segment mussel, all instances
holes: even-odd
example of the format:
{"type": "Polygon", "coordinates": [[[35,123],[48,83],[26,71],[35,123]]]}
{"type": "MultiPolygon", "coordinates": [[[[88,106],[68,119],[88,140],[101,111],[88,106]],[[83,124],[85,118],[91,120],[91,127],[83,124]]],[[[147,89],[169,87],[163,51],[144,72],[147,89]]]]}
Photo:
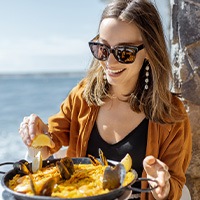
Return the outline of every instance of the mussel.
{"type": "Polygon", "coordinates": [[[62,158],[59,162],[58,160],[56,163],[57,168],[60,173],[61,177],[66,180],[70,179],[72,174],[73,174],[75,170],[74,169],[74,165],[72,159],[68,157],[64,157],[66,158],[62,158]]]}
{"type": "Polygon", "coordinates": [[[101,165],[101,162],[95,157],[91,155],[88,155],[88,156],[90,159],[91,163],[95,166],[101,165]]]}
{"type": "Polygon", "coordinates": [[[94,157],[95,156],[89,155],[88,156],[90,159],[92,164],[96,166],[102,164],[100,165],[106,166],[103,176],[103,188],[106,189],[112,190],[117,188],[121,187],[125,178],[126,174],[126,170],[123,164],[119,163],[113,167],[108,165],[108,162],[101,149],[99,149],[99,155],[100,159],[99,160],[94,157]]]}
{"type": "Polygon", "coordinates": [[[115,167],[107,166],[104,172],[103,179],[103,189],[107,189],[111,190],[121,187],[124,181],[126,175],[126,171],[124,166],[120,163],[118,163],[115,167]]]}
{"type": "Polygon", "coordinates": [[[101,164],[105,166],[108,166],[108,162],[105,156],[104,155],[103,151],[99,148],[99,155],[101,164]]]}
{"type": "MultiPolygon", "coordinates": [[[[19,184],[17,188],[16,187],[16,191],[23,193],[29,190],[30,192],[31,190],[34,195],[47,196],[51,196],[52,193],[55,185],[59,180],[60,179],[57,175],[57,177],[52,177],[47,180],[43,181],[42,180],[40,184],[40,182],[36,184],[35,180],[34,179],[33,175],[31,172],[29,164],[26,160],[21,160],[19,161],[14,163],[13,165],[15,170],[17,170],[17,173],[23,175],[28,175],[30,182],[30,183],[29,187],[24,186],[19,184]]],[[[21,177],[24,178],[26,177],[21,177]]]]}
{"type": "Polygon", "coordinates": [[[31,173],[31,172],[28,161],[24,160],[20,160],[20,161],[14,163],[13,165],[14,169],[18,172],[16,173],[23,175],[27,175],[31,173]]]}
{"type": "Polygon", "coordinates": [[[36,183],[33,178],[34,177],[29,176],[30,180],[30,182],[31,190],[34,195],[47,196],[51,196],[51,195],[53,191],[55,186],[59,179],[59,177],[51,177],[48,179],[39,184],[36,184],[36,183]]]}
{"type": "Polygon", "coordinates": [[[53,191],[55,186],[59,179],[59,177],[52,177],[48,179],[41,188],[41,189],[37,191],[37,195],[44,196],[51,196],[51,195],[53,191]]]}
{"type": "Polygon", "coordinates": [[[17,170],[18,173],[22,175],[28,175],[30,180],[30,184],[32,192],[35,194],[38,192],[36,192],[36,188],[31,172],[29,168],[28,162],[25,160],[21,160],[19,161],[14,163],[13,165],[15,170],[17,170]]]}
{"type": "Polygon", "coordinates": [[[93,156],[92,155],[88,155],[88,156],[90,159],[91,163],[95,166],[99,165],[108,166],[108,162],[105,156],[104,155],[103,151],[99,148],[99,152],[97,153],[99,153],[99,157],[100,159],[99,160],[93,156]]]}

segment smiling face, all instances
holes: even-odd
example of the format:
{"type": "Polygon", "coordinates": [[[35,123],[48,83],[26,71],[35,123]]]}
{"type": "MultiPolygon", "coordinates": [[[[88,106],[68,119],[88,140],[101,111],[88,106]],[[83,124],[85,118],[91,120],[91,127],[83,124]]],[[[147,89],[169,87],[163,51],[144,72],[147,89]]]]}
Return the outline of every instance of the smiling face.
{"type": "MultiPolygon", "coordinates": [[[[122,94],[132,91],[135,87],[139,74],[141,68],[143,63],[146,56],[146,52],[144,48],[136,54],[136,58],[134,62],[129,64],[123,64],[117,61],[112,53],[109,55],[108,60],[104,61],[100,61],[104,69],[109,83],[112,87],[112,91],[120,90],[122,94]]],[[[139,46],[143,43],[140,31],[133,23],[129,24],[125,22],[112,18],[105,18],[101,23],[99,29],[99,42],[107,45],[110,47],[114,47],[120,45],[126,45],[139,46]]]]}

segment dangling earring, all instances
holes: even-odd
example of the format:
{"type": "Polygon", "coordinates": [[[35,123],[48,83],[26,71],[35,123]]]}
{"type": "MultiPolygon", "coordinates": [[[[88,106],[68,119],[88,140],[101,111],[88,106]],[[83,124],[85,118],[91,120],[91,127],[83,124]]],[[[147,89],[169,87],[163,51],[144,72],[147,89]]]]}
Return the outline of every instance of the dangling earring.
{"type": "Polygon", "coordinates": [[[106,61],[105,65],[106,63],[105,69],[103,66],[103,76],[104,84],[106,85],[108,82],[106,74],[106,69],[108,65],[108,61],[106,61]]]}
{"type": "Polygon", "coordinates": [[[149,82],[149,72],[150,68],[149,63],[145,68],[146,72],[145,70],[145,84],[144,89],[147,90],[148,90],[149,86],[148,84],[149,82]]]}
{"type": "Polygon", "coordinates": [[[103,78],[105,86],[107,82],[107,79],[105,71],[103,73],[103,78]]]}

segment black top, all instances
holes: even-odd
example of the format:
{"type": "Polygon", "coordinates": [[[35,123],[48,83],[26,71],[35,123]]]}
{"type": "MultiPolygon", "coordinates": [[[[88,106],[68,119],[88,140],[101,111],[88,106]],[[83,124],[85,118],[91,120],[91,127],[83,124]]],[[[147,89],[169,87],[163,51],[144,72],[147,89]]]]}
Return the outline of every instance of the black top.
{"type": "MultiPolygon", "coordinates": [[[[87,155],[89,154],[94,156],[99,159],[98,149],[100,148],[103,152],[106,158],[112,160],[117,161],[121,161],[122,157],[123,159],[128,152],[132,158],[132,168],[138,173],[138,177],[142,177],[143,165],[143,159],[145,158],[146,152],[147,137],[148,127],[148,119],[145,118],[142,122],[123,139],[120,141],[114,144],[110,144],[103,140],[99,133],[96,123],[95,124],[92,130],[88,144],[87,155]]],[[[136,183],[135,182],[134,187],[141,187],[141,184],[136,183]]]]}

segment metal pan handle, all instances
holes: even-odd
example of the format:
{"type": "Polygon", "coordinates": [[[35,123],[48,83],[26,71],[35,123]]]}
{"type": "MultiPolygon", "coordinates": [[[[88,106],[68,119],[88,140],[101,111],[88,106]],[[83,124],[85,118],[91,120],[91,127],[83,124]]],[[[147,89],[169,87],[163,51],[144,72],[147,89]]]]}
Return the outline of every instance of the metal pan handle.
{"type": "MultiPolygon", "coordinates": [[[[9,165],[13,165],[15,163],[13,162],[3,162],[5,163],[0,163],[0,166],[9,165]]],[[[0,170],[0,174],[5,174],[7,172],[1,171],[0,170]]]]}
{"type": "Polygon", "coordinates": [[[149,192],[157,188],[158,186],[158,182],[159,181],[147,178],[139,178],[135,181],[137,182],[146,181],[154,182],[157,183],[157,185],[154,187],[150,187],[146,189],[141,189],[134,187],[128,186],[127,189],[137,192],[149,192]]]}
{"type": "MultiPolygon", "coordinates": [[[[0,166],[9,165],[13,165],[13,168],[15,168],[15,164],[20,162],[24,163],[28,162],[27,161],[23,159],[17,162],[6,162],[0,163],[0,166]]],[[[0,174],[5,174],[8,172],[0,171],[0,174]]]]}

